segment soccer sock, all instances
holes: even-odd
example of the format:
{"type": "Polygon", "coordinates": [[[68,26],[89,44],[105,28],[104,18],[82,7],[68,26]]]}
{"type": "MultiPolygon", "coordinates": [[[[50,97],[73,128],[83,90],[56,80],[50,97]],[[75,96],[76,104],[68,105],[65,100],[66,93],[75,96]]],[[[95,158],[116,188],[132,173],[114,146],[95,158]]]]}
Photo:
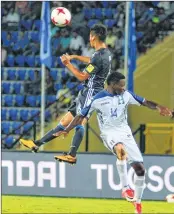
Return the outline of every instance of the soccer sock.
{"type": "Polygon", "coordinates": [[[35,141],[35,144],[38,146],[40,146],[50,141],[55,138],[57,137],[55,136],[53,136],[53,134],[59,131],[62,131],[66,128],[64,126],[59,123],[57,127],[53,129],[48,132],[39,140],[35,141]]]}
{"type": "Polygon", "coordinates": [[[137,203],[141,203],[141,200],[145,186],[145,176],[137,176],[135,173],[135,184],[134,182],[135,186],[135,194],[134,198],[135,198],[137,203]]]}
{"type": "Polygon", "coordinates": [[[121,186],[122,184],[122,189],[128,186],[128,182],[127,169],[127,164],[126,160],[121,160],[117,159],[116,164],[118,172],[120,178],[121,186]]]}
{"type": "Polygon", "coordinates": [[[71,146],[69,153],[71,155],[75,157],[78,149],[82,141],[84,134],[84,126],[80,125],[76,126],[75,130],[75,134],[72,141],[71,146]]]}

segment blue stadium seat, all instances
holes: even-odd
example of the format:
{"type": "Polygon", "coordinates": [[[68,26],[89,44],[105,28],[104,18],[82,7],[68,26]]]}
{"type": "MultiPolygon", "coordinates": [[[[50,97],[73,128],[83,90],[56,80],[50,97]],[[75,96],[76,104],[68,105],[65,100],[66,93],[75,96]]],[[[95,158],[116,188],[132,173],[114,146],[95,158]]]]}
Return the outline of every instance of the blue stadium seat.
{"type": "Polygon", "coordinates": [[[2,95],[1,98],[1,102],[2,106],[5,106],[5,96],[7,95],[2,95]]]}
{"type": "Polygon", "coordinates": [[[23,127],[20,127],[22,125],[22,122],[12,122],[12,130],[14,134],[19,134],[19,135],[23,133],[23,127]],[[20,128],[19,127],[20,127],[20,128]]]}
{"type": "Polygon", "coordinates": [[[90,29],[93,25],[98,23],[100,21],[97,19],[93,19],[89,20],[87,26],[88,24],[88,26],[90,29]]]}
{"type": "Polygon", "coordinates": [[[26,133],[30,130],[31,130],[34,124],[35,123],[30,121],[28,122],[25,124],[24,124],[23,128],[23,132],[26,133]]]}
{"type": "Polygon", "coordinates": [[[17,31],[11,31],[11,41],[15,43],[18,41],[18,36],[19,32],[17,31]]]}
{"type": "Polygon", "coordinates": [[[7,109],[3,109],[2,107],[1,114],[1,119],[2,121],[10,119],[9,118],[8,110],[7,109]]]}
{"type": "Polygon", "coordinates": [[[35,79],[35,75],[34,70],[29,70],[28,72],[29,80],[34,81],[35,79]]]}
{"type": "Polygon", "coordinates": [[[93,10],[92,12],[91,8],[86,8],[83,10],[85,18],[87,19],[91,19],[93,16],[93,10]]]}
{"type": "Polygon", "coordinates": [[[25,63],[25,56],[21,55],[19,55],[15,57],[15,61],[18,66],[23,67],[24,67],[25,63]]]}
{"type": "Polygon", "coordinates": [[[2,30],[1,35],[3,41],[7,39],[7,31],[3,31],[2,30]]]}
{"type": "Polygon", "coordinates": [[[34,96],[30,95],[26,97],[26,103],[31,107],[37,107],[37,96],[34,96]]]}
{"type": "Polygon", "coordinates": [[[60,39],[54,38],[52,40],[52,45],[53,49],[56,49],[60,43],[60,39]]]}
{"type": "Polygon", "coordinates": [[[7,139],[6,137],[4,142],[7,147],[11,147],[15,140],[13,136],[8,136],[7,139]]]}
{"type": "Polygon", "coordinates": [[[25,70],[18,70],[18,79],[21,80],[27,80],[28,78],[27,71],[25,70]]]}
{"type": "Polygon", "coordinates": [[[41,104],[41,95],[37,95],[36,98],[37,102],[36,100],[37,104],[37,106],[39,106],[40,108],[41,104]]]}
{"type": "Polygon", "coordinates": [[[10,94],[12,91],[12,84],[9,82],[3,82],[2,85],[3,93],[6,94],[10,94]]]}
{"type": "Polygon", "coordinates": [[[78,92],[79,91],[83,89],[85,87],[81,84],[80,83],[77,87],[78,92]]]}
{"type": "Polygon", "coordinates": [[[37,121],[38,121],[40,117],[41,116],[37,114],[39,114],[39,110],[35,109],[31,110],[30,112],[32,119],[32,120],[37,121]]]}
{"type": "Polygon", "coordinates": [[[10,106],[8,107],[13,106],[14,106],[14,100],[12,95],[5,95],[4,102],[5,100],[5,106],[10,106]]]}
{"type": "Polygon", "coordinates": [[[29,110],[22,109],[21,111],[20,109],[20,118],[22,121],[26,121],[29,120],[30,116],[29,118],[29,110]]]}
{"type": "Polygon", "coordinates": [[[40,31],[41,25],[41,20],[35,20],[33,24],[33,28],[37,30],[38,31],[40,31]]]}
{"type": "Polygon", "coordinates": [[[20,107],[24,105],[24,103],[25,97],[22,95],[16,95],[15,98],[15,102],[16,106],[19,106],[20,107]]]}
{"type": "Polygon", "coordinates": [[[95,17],[98,19],[102,19],[103,15],[103,13],[102,8],[96,8],[94,9],[95,17]]]}
{"type": "Polygon", "coordinates": [[[35,31],[32,31],[30,34],[31,40],[34,42],[38,43],[40,40],[39,36],[39,32],[35,31]]]}
{"type": "Polygon", "coordinates": [[[13,67],[14,65],[14,56],[12,55],[7,55],[7,57],[6,61],[9,67],[13,67]]]}
{"type": "Polygon", "coordinates": [[[20,94],[24,92],[24,88],[23,84],[18,82],[19,83],[15,83],[14,82],[13,87],[15,94],[20,94]]]}
{"type": "Polygon", "coordinates": [[[5,134],[10,134],[11,130],[11,126],[10,122],[2,122],[2,133],[5,134]]]}
{"type": "Polygon", "coordinates": [[[60,83],[55,83],[54,86],[55,91],[57,91],[63,88],[62,84],[60,83]]]}
{"type": "Polygon", "coordinates": [[[26,62],[28,66],[33,67],[35,66],[35,56],[29,55],[31,56],[25,56],[25,62],[26,62]]]}
{"type": "Polygon", "coordinates": [[[57,58],[56,56],[52,56],[52,63],[51,67],[54,68],[58,66],[56,65],[60,63],[60,65],[63,65],[61,61],[60,59],[59,61],[60,57],[57,58]]]}
{"type": "Polygon", "coordinates": [[[55,82],[58,78],[58,71],[54,69],[53,71],[53,68],[50,72],[50,75],[55,82]]]}
{"type": "Polygon", "coordinates": [[[109,2],[107,1],[101,1],[101,3],[105,9],[106,8],[109,7],[109,2]]]}
{"type": "Polygon", "coordinates": [[[56,100],[56,95],[48,95],[46,101],[47,105],[55,102],[56,100]]]}
{"type": "Polygon", "coordinates": [[[16,70],[12,69],[14,70],[11,69],[8,69],[7,72],[7,79],[10,80],[16,80],[16,70]]]}
{"type": "Polygon", "coordinates": [[[105,8],[104,11],[104,16],[109,19],[113,17],[113,12],[111,8],[105,8]]]}
{"type": "Polygon", "coordinates": [[[10,119],[14,121],[19,120],[19,111],[16,109],[10,109],[9,111],[9,115],[10,119]]]}
{"type": "Polygon", "coordinates": [[[51,114],[50,110],[46,110],[45,113],[45,121],[47,121],[47,122],[51,120],[51,114]]]}
{"type": "Polygon", "coordinates": [[[67,78],[68,74],[65,70],[62,70],[61,75],[61,76],[63,79],[67,78]]]}
{"type": "Polygon", "coordinates": [[[27,30],[31,30],[33,22],[32,24],[32,22],[34,21],[30,20],[21,20],[20,22],[20,26],[22,26],[27,30]]]}
{"type": "Polygon", "coordinates": [[[113,26],[116,22],[116,20],[112,19],[108,19],[104,20],[104,26],[105,24],[108,28],[112,28],[113,26]]]}
{"type": "Polygon", "coordinates": [[[40,67],[41,66],[40,55],[36,55],[35,58],[35,63],[37,67],[40,67]]]}
{"type": "Polygon", "coordinates": [[[75,85],[75,83],[73,82],[69,82],[69,80],[66,84],[66,87],[70,89],[73,89],[75,85]]]}

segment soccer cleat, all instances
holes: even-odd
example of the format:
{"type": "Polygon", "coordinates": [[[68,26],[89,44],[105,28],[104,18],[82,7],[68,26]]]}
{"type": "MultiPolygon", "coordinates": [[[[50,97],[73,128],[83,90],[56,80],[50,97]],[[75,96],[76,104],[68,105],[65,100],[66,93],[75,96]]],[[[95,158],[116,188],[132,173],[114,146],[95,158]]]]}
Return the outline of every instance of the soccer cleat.
{"type": "Polygon", "coordinates": [[[21,144],[30,149],[31,149],[32,152],[37,153],[39,149],[38,145],[37,147],[36,144],[31,140],[20,139],[19,141],[20,143],[21,144]]]}
{"type": "Polygon", "coordinates": [[[133,202],[133,204],[135,208],[135,213],[138,214],[142,214],[142,207],[141,203],[133,202]]]}
{"type": "Polygon", "coordinates": [[[54,159],[59,161],[60,162],[66,162],[72,165],[76,164],[77,160],[77,158],[70,155],[70,154],[65,153],[62,155],[54,156],[54,159]]]}
{"type": "Polygon", "coordinates": [[[122,191],[122,196],[124,199],[125,197],[127,201],[132,201],[134,197],[134,190],[130,189],[131,188],[127,189],[125,187],[122,191]]]}

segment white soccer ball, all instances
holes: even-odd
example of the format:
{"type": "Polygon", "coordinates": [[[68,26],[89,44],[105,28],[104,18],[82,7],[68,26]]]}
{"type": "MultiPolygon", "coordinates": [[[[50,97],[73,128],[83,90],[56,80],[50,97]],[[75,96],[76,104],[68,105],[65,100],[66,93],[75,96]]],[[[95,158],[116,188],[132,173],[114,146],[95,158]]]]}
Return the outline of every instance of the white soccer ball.
{"type": "Polygon", "coordinates": [[[61,27],[64,27],[70,23],[71,19],[71,15],[70,11],[66,8],[62,7],[58,7],[58,8],[53,9],[51,13],[51,19],[54,25],[61,27]]]}
{"type": "Polygon", "coordinates": [[[170,194],[166,196],[166,199],[168,203],[174,203],[174,194],[170,194]]]}

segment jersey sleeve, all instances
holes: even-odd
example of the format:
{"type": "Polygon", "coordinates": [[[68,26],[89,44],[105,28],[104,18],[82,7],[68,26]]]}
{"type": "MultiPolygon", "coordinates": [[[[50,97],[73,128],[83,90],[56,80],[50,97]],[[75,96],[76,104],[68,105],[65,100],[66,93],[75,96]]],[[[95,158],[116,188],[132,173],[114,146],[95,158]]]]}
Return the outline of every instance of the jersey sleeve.
{"type": "Polygon", "coordinates": [[[85,117],[89,118],[94,110],[95,110],[95,106],[93,100],[90,105],[87,106],[81,110],[80,115],[84,116],[85,117]]]}
{"type": "Polygon", "coordinates": [[[99,71],[100,62],[100,58],[98,54],[95,54],[91,59],[90,63],[85,67],[84,71],[91,75],[91,74],[95,73],[99,71]]]}
{"type": "Polygon", "coordinates": [[[137,95],[132,92],[128,91],[129,95],[129,104],[131,104],[138,105],[138,106],[142,105],[145,100],[146,99],[142,97],[137,95]]]}

